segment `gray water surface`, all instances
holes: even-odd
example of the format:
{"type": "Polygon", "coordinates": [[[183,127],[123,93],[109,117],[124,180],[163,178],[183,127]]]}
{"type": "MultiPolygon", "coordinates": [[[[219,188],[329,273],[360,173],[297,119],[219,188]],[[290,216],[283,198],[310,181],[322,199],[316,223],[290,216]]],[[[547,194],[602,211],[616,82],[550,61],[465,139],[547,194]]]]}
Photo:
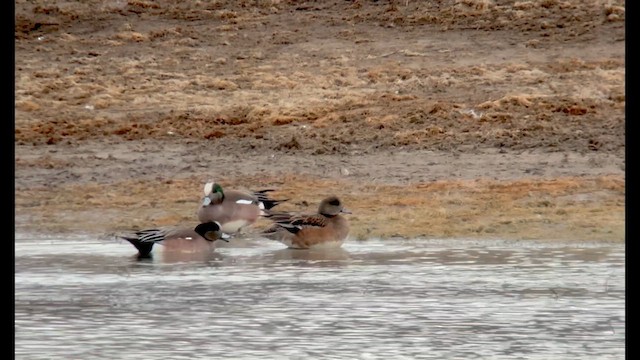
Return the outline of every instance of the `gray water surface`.
{"type": "Polygon", "coordinates": [[[622,244],[572,244],[523,241],[407,240],[348,241],[340,251],[286,250],[281,244],[262,239],[249,240],[235,247],[219,248],[207,256],[188,259],[135,260],[135,249],[127,243],[86,238],[36,238],[17,235],[15,246],[15,359],[31,359],[431,359],[623,359],[625,355],[625,250],[622,244]]]}

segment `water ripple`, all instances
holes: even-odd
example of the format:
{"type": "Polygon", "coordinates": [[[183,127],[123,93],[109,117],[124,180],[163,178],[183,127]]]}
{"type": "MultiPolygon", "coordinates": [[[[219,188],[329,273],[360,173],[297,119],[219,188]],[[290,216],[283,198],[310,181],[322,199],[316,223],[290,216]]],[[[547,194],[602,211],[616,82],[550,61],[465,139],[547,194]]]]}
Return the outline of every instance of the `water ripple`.
{"type": "Polygon", "coordinates": [[[16,241],[15,308],[15,354],[17,359],[91,358],[96,359],[183,359],[204,358],[253,359],[300,359],[305,358],[342,359],[441,359],[445,358],[492,359],[619,359],[625,356],[625,298],[624,245],[570,244],[498,241],[492,242],[426,240],[394,241],[373,240],[346,244],[341,251],[318,253],[284,250],[279,245],[259,240],[249,247],[223,247],[207,258],[188,262],[136,261],[128,244],[58,239],[23,239],[16,241]]]}

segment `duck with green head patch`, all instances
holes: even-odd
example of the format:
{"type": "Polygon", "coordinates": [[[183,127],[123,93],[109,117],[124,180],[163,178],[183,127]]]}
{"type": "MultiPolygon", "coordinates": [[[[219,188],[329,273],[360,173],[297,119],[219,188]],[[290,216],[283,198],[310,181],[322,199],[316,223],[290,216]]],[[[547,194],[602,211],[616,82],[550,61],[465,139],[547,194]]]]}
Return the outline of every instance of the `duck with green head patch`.
{"type": "Polygon", "coordinates": [[[289,199],[276,200],[269,197],[267,193],[276,190],[270,189],[250,192],[233,189],[223,190],[221,185],[213,181],[209,181],[204,186],[204,196],[197,212],[199,221],[203,223],[213,221],[220,223],[223,232],[229,234],[238,233],[245,227],[251,225],[256,222],[259,217],[265,215],[265,210],[268,210],[289,199]]]}

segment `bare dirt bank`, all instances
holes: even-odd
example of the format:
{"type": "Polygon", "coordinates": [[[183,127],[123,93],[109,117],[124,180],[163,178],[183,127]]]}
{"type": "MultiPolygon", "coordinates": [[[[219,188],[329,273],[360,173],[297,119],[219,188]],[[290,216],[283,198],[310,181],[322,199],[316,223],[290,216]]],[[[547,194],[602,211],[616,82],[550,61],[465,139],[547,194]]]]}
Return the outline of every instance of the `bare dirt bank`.
{"type": "Polygon", "coordinates": [[[341,196],[351,211],[354,238],[404,236],[594,240],[624,241],[625,117],[624,2],[582,1],[546,1],[508,2],[479,0],[434,2],[400,1],[287,2],[279,1],[146,2],[142,1],[16,2],[16,231],[103,233],[118,229],[192,222],[203,181],[212,177],[229,186],[251,188],[276,187],[280,196],[293,199],[282,208],[311,212],[322,197],[330,193],[341,196]]]}

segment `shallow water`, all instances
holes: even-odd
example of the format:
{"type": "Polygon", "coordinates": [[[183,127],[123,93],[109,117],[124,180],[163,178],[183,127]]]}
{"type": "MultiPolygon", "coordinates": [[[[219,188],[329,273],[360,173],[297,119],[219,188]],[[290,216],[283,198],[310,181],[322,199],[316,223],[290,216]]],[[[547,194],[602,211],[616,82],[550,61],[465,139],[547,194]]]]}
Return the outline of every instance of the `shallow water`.
{"type": "Polygon", "coordinates": [[[625,292],[624,245],[544,243],[522,241],[400,240],[347,242],[340,251],[285,250],[280,244],[261,239],[238,242],[237,247],[220,248],[208,256],[200,258],[135,260],[135,249],[128,243],[81,238],[63,239],[17,235],[15,249],[15,359],[221,359],[306,359],[310,358],[357,359],[622,359],[625,355],[625,292]]]}

